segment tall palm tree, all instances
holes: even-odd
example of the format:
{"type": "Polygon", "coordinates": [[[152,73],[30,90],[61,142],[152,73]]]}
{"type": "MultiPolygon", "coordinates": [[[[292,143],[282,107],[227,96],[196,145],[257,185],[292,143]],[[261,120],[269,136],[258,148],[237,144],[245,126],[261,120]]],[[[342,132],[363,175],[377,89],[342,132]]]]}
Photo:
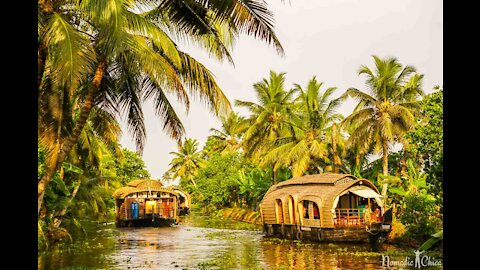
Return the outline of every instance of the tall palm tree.
{"type": "Polygon", "coordinates": [[[45,173],[38,181],[38,208],[40,212],[45,189],[50,180],[78,140],[93,107],[99,105],[126,114],[130,130],[134,135],[138,149],[142,150],[145,139],[145,130],[141,105],[142,99],[153,99],[157,113],[164,124],[164,128],[171,137],[180,140],[184,132],[184,128],[170,103],[167,94],[173,95],[188,108],[189,96],[193,95],[201,98],[216,115],[229,111],[230,107],[228,100],[218,86],[209,70],[189,55],[181,51],[171,37],[181,40],[189,39],[204,48],[217,58],[232,60],[228,50],[233,44],[236,37],[241,33],[249,34],[273,44],[279,53],[283,55],[283,50],[273,30],[273,16],[263,1],[206,1],[189,0],[173,1],[165,0],[151,1],[97,0],[75,1],[65,0],[61,1],[39,0],[38,5],[38,29],[39,103],[40,107],[38,132],[41,143],[47,150],[45,173]]]}
{"type": "Polygon", "coordinates": [[[247,108],[251,113],[250,117],[246,120],[249,127],[245,132],[243,141],[247,156],[252,156],[260,153],[268,147],[270,142],[278,138],[288,119],[292,113],[293,91],[287,91],[284,86],[285,78],[285,73],[277,73],[270,70],[270,78],[258,82],[253,85],[259,103],[237,100],[234,102],[238,106],[247,108]]]}
{"type": "MultiPolygon", "coordinates": [[[[330,127],[326,128],[327,144],[327,148],[329,151],[329,158],[331,161],[332,170],[334,173],[347,172],[348,170],[346,165],[343,161],[346,155],[347,150],[346,145],[346,140],[342,130],[339,126],[337,122],[333,122],[330,127]]],[[[343,118],[343,116],[339,116],[339,118],[343,118]]]]}
{"type": "MultiPolygon", "coordinates": [[[[359,102],[354,111],[351,115],[344,119],[344,125],[350,124],[355,127],[351,134],[350,140],[358,142],[362,140],[373,144],[375,154],[379,151],[382,155],[382,167],[384,175],[388,175],[388,157],[389,153],[388,149],[390,143],[401,141],[404,134],[413,127],[415,123],[414,114],[419,108],[419,103],[417,98],[424,95],[421,86],[423,75],[417,73],[415,68],[408,65],[404,67],[399,63],[397,59],[392,57],[383,59],[373,55],[375,63],[375,69],[372,71],[369,67],[362,65],[358,72],[359,76],[363,74],[367,76],[366,84],[368,88],[367,91],[361,91],[355,88],[349,88],[341,98],[351,97],[355,99],[359,102]]],[[[382,194],[385,198],[387,191],[388,183],[384,183],[382,189],[382,194]]]]}
{"type": "Polygon", "coordinates": [[[289,132],[285,132],[286,135],[276,140],[274,144],[274,148],[262,157],[261,165],[263,165],[274,162],[277,169],[281,166],[291,166],[293,176],[300,176],[310,169],[321,171],[320,164],[329,162],[327,144],[328,139],[327,130],[334,121],[342,120],[342,116],[334,111],[339,105],[339,99],[329,100],[336,88],[332,87],[325,90],[322,94],[319,90],[324,83],[318,82],[314,76],[308,83],[305,90],[300,85],[295,84],[294,92],[299,94],[296,99],[297,109],[301,113],[296,117],[290,117],[289,132]]]}
{"type": "Polygon", "coordinates": [[[198,170],[206,165],[206,160],[202,156],[202,152],[198,150],[198,142],[196,139],[186,138],[184,143],[178,146],[178,152],[170,152],[170,154],[175,156],[169,164],[170,168],[167,172],[171,175],[171,179],[179,178],[182,180],[186,180],[192,183],[196,188],[196,183],[194,180],[195,176],[198,174],[198,170]]]}
{"type": "Polygon", "coordinates": [[[240,140],[243,134],[248,127],[244,117],[238,115],[238,113],[232,112],[226,117],[222,116],[221,121],[222,125],[220,130],[213,128],[209,129],[215,133],[211,136],[214,140],[212,150],[219,152],[223,155],[224,154],[233,153],[240,150],[242,141],[240,140]]]}

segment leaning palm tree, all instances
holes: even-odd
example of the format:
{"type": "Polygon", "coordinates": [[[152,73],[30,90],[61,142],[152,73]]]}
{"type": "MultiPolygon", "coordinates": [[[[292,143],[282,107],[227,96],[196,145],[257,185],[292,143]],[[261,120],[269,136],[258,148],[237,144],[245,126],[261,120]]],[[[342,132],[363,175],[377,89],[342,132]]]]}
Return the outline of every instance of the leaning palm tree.
{"type": "Polygon", "coordinates": [[[329,100],[336,87],[327,88],[322,94],[319,90],[324,83],[318,82],[314,76],[308,83],[305,90],[300,85],[295,84],[294,92],[299,94],[296,100],[296,107],[300,114],[295,117],[291,117],[289,128],[284,133],[285,135],[277,139],[274,143],[274,148],[262,157],[261,165],[265,165],[269,163],[275,163],[275,170],[282,166],[287,166],[291,167],[293,176],[301,176],[308,170],[314,170],[321,172],[320,164],[329,163],[327,144],[329,139],[327,135],[327,130],[334,122],[342,119],[342,116],[334,111],[339,105],[339,99],[329,100]]]}
{"type": "Polygon", "coordinates": [[[194,180],[195,176],[198,174],[198,170],[206,165],[205,159],[203,159],[201,151],[198,151],[198,141],[195,139],[187,138],[184,143],[178,146],[178,152],[170,152],[170,154],[175,156],[169,164],[170,168],[167,172],[171,175],[171,179],[179,178],[190,182],[196,187],[196,183],[194,180]]]}
{"type": "MultiPolygon", "coordinates": [[[[359,70],[358,75],[366,74],[367,78],[366,84],[368,88],[367,91],[361,91],[355,88],[349,88],[341,98],[351,97],[359,101],[354,111],[351,115],[344,119],[343,125],[351,125],[355,127],[350,136],[350,140],[356,142],[364,141],[373,144],[374,152],[382,154],[382,167],[384,175],[389,175],[388,166],[389,144],[400,141],[404,134],[413,127],[415,123],[414,114],[419,108],[419,103],[417,98],[424,95],[421,86],[423,75],[417,73],[415,68],[411,66],[402,66],[395,57],[382,59],[374,55],[375,69],[372,71],[369,67],[362,65],[359,70]]],[[[382,194],[385,198],[387,191],[388,183],[384,183],[382,189],[382,194]]]]}
{"type": "Polygon", "coordinates": [[[211,135],[214,141],[212,148],[213,151],[220,152],[222,155],[235,152],[240,150],[241,146],[241,138],[244,132],[248,127],[244,117],[238,115],[238,113],[232,112],[226,117],[222,116],[221,119],[221,130],[213,128],[209,130],[214,132],[214,135],[211,135]]]}
{"type": "MultiPolygon", "coordinates": [[[[118,139],[121,131],[118,123],[111,114],[96,107],[94,107],[78,141],[63,164],[60,173],[62,180],[66,186],[71,187],[71,193],[67,187],[64,191],[66,196],[59,197],[53,201],[49,200],[49,208],[45,212],[49,213],[51,221],[51,229],[59,228],[68,213],[70,206],[76,203],[78,194],[86,191],[81,190],[82,185],[87,182],[91,184],[93,179],[107,179],[115,177],[115,164],[113,155],[117,156],[121,155],[121,149],[118,143],[118,139]],[[67,171],[69,177],[64,177],[67,171]]],[[[72,222],[77,223],[73,217],[72,222]]]]}
{"type": "Polygon", "coordinates": [[[65,0],[58,1],[42,0],[38,2],[38,33],[39,127],[38,133],[41,143],[47,150],[45,172],[38,182],[38,208],[40,212],[45,190],[50,180],[78,140],[93,107],[98,105],[126,115],[130,130],[134,135],[137,147],[141,152],[145,139],[145,130],[141,105],[143,99],[153,99],[157,113],[166,131],[172,138],[180,140],[185,130],[168,98],[173,95],[188,109],[190,96],[198,96],[217,116],[229,111],[231,105],[216,83],[210,71],[188,54],[179,50],[174,40],[190,40],[204,48],[215,57],[232,61],[229,51],[239,33],[249,34],[273,44],[279,53],[283,55],[283,50],[273,30],[273,16],[263,1],[172,1],[166,0],[150,1],[98,0],[75,1],[65,0]]]}

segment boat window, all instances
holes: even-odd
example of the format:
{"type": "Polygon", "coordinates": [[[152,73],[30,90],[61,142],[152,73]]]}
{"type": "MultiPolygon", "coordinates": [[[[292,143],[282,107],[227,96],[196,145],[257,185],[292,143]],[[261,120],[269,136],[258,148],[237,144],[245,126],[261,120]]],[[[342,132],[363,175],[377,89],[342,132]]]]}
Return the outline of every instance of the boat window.
{"type": "Polygon", "coordinates": [[[316,219],[320,219],[320,215],[318,205],[314,202],[312,202],[313,212],[313,218],[316,219]]]}
{"type": "Polygon", "coordinates": [[[309,215],[308,206],[309,202],[308,200],[304,200],[303,203],[303,218],[309,219],[309,215]]]}

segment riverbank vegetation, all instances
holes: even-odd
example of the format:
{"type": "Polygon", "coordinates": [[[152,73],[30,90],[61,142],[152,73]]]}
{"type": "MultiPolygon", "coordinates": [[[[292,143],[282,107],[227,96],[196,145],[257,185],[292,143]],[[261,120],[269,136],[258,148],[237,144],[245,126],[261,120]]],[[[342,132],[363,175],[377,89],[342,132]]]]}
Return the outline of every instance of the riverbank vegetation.
{"type": "MultiPolygon", "coordinates": [[[[357,75],[365,77],[366,89],[338,89],[316,77],[306,82],[290,85],[285,84],[286,73],[271,71],[269,77],[252,84],[257,100],[235,100],[234,105],[249,111],[245,116],[234,110],[209,70],[177,45],[182,40],[197,45],[219,61],[234,63],[230,53],[240,34],[246,34],[266,42],[283,56],[283,49],[273,29],[273,15],[263,1],[205,1],[204,5],[188,8],[173,1],[155,1],[91,0],[79,2],[42,0],[38,2],[38,231],[39,247],[43,248],[58,242],[82,238],[87,234],[91,224],[113,221],[114,213],[113,191],[132,179],[150,177],[140,157],[146,138],[143,110],[144,101],[151,100],[165,132],[180,143],[178,151],[172,153],[170,168],[164,175],[164,180],[179,179],[179,187],[192,194],[193,202],[206,214],[221,210],[234,218],[238,213],[246,217],[256,210],[270,186],[295,176],[327,172],[348,173],[371,180],[387,197],[387,206],[393,207],[396,220],[405,230],[397,229],[396,240],[420,244],[442,229],[443,207],[443,90],[438,86],[432,94],[425,95],[422,85],[423,75],[410,65],[403,66],[396,58],[373,57],[373,68],[362,64],[357,75]],[[198,98],[223,122],[219,129],[213,127],[204,147],[195,139],[186,137],[185,129],[170,101],[175,98],[187,111],[192,97],[198,98]],[[119,119],[125,119],[137,146],[137,154],[121,147],[119,119]],[[358,103],[350,115],[339,114],[339,107],[350,97],[358,103]]],[[[249,219],[258,223],[253,214],[249,219]]]]}
{"type": "Polygon", "coordinates": [[[180,140],[185,134],[185,129],[170,101],[175,98],[188,112],[191,97],[199,98],[214,115],[222,115],[231,110],[231,104],[215,81],[214,76],[205,66],[178,46],[178,42],[189,42],[208,52],[211,57],[233,64],[231,52],[240,35],[244,34],[257,38],[272,46],[279,55],[284,55],[283,49],[273,29],[273,14],[269,11],[266,3],[259,1],[234,1],[224,2],[214,1],[192,2],[193,7],[179,4],[175,1],[153,1],[89,0],[80,2],[41,0],[38,4],[38,136],[38,222],[39,246],[45,246],[60,239],[71,239],[72,228],[77,227],[82,231],[81,217],[94,221],[110,221],[113,214],[112,190],[125,182],[129,177],[149,177],[143,168],[134,168],[129,160],[130,154],[122,150],[118,142],[120,134],[118,119],[125,119],[136,144],[138,153],[142,152],[146,137],[143,110],[144,101],[151,100],[165,132],[174,140],[180,140]]]}
{"type": "Polygon", "coordinates": [[[196,148],[180,162],[176,157],[166,175],[178,175],[178,164],[183,162],[185,166],[194,161],[189,157],[196,157],[202,162],[195,162],[196,166],[190,166],[195,183],[189,177],[179,177],[180,186],[192,194],[194,202],[207,214],[224,208],[241,215],[242,209],[257,210],[263,196],[271,185],[301,175],[330,172],[351,174],[371,180],[387,198],[387,208],[393,208],[394,216],[393,230],[390,241],[417,247],[443,228],[443,195],[442,191],[443,173],[442,161],[443,151],[443,90],[438,85],[429,95],[425,94],[422,85],[423,75],[410,65],[403,66],[396,58],[382,58],[374,56],[373,69],[363,64],[357,74],[365,77],[367,89],[361,90],[352,87],[343,91],[325,85],[315,77],[304,84],[285,85],[286,74],[271,71],[270,76],[252,85],[258,99],[253,101],[235,101],[236,106],[248,108],[249,115],[241,115],[235,111],[221,118],[221,129],[214,129],[201,150],[194,138],[186,138],[179,150],[193,143],[196,148]],[[341,115],[337,110],[348,97],[358,102],[350,115],[341,115]]]}

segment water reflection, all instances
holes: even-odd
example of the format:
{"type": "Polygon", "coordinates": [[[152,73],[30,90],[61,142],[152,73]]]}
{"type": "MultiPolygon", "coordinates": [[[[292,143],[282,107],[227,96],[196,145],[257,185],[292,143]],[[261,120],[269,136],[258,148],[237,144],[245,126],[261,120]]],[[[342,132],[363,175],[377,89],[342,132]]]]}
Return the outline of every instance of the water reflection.
{"type": "MultiPolygon", "coordinates": [[[[337,244],[321,244],[312,242],[284,240],[264,237],[258,226],[226,220],[190,217],[182,222],[182,226],[165,228],[111,228],[110,234],[100,233],[89,240],[55,250],[39,255],[39,269],[45,270],[52,269],[209,269],[362,269],[386,269],[381,266],[381,255],[372,252],[372,247],[365,245],[337,244]]],[[[390,250],[395,247],[387,246],[390,250]]]]}

